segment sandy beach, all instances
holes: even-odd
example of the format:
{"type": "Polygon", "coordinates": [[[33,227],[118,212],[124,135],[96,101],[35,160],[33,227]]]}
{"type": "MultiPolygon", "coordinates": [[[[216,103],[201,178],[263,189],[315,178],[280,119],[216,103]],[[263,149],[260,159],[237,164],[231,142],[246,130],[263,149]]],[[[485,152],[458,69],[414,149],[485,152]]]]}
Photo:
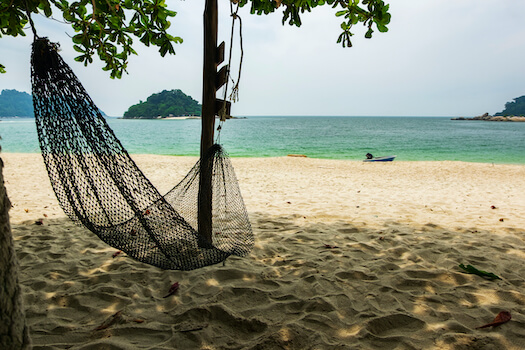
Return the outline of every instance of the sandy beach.
{"type": "MultiPolygon", "coordinates": [[[[3,153],[5,184],[13,206],[9,213],[20,266],[26,314],[34,349],[414,349],[525,349],[525,166],[455,162],[414,162],[370,163],[290,157],[272,158],[232,158],[256,239],[255,249],[245,258],[231,257],[225,263],[188,272],[165,271],[135,261],[123,254],[113,257],[116,250],[99,240],[93,233],[70,222],[57,203],[40,155],[3,153]],[[496,281],[464,273],[457,265],[468,264],[501,277],[496,281]],[[477,328],[492,321],[500,311],[509,311],[513,319],[497,327],[477,328]],[[175,281],[181,286],[173,296],[163,298],[175,281]]],[[[178,183],[194,164],[197,158],[142,155],[133,155],[138,165],[163,194],[178,183]]]]}

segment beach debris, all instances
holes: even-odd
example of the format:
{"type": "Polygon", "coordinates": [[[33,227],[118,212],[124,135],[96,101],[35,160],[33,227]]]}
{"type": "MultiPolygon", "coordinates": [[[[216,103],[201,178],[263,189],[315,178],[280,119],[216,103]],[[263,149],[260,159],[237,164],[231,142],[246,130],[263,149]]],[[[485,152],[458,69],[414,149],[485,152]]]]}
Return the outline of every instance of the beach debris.
{"type": "Polygon", "coordinates": [[[329,249],[334,249],[339,248],[338,246],[334,245],[325,244],[324,247],[324,248],[329,249]]]}
{"type": "Polygon", "coordinates": [[[27,213],[29,212],[29,209],[28,210],[27,208],[23,210],[27,213]]]}
{"type": "Polygon", "coordinates": [[[289,154],[286,156],[291,157],[296,157],[307,158],[307,156],[302,154],[289,154]]]}
{"type": "Polygon", "coordinates": [[[169,293],[162,298],[166,298],[174,294],[178,291],[179,287],[179,282],[176,282],[172,284],[168,292],[169,293]]]}
{"type": "Polygon", "coordinates": [[[481,326],[475,328],[479,329],[498,326],[511,320],[511,313],[508,311],[502,311],[497,314],[497,315],[492,322],[481,326]]]}
{"type": "Polygon", "coordinates": [[[146,209],[144,213],[144,215],[149,215],[150,214],[150,210],[148,209],[146,209]]]}
{"type": "Polygon", "coordinates": [[[502,218],[499,219],[500,222],[504,222],[504,219],[502,218]]]}
{"type": "Polygon", "coordinates": [[[466,265],[460,264],[459,267],[465,272],[463,273],[474,274],[490,280],[502,279],[501,278],[493,273],[480,270],[479,270],[471,265],[466,265]]]}
{"type": "Polygon", "coordinates": [[[120,310],[108,318],[99,326],[94,329],[96,331],[102,330],[106,329],[112,325],[123,320],[122,311],[123,310],[120,310]]]}
{"type": "Polygon", "coordinates": [[[37,225],[43,225],[43,219],[38,219],[40,220],[36,220],[35,223],[37,225]]]}
{"type": "Polygon", "coordinates": [[[44,213],[43,216],[47,218],[48,216],[48,215],[44,213]]]}
{"type": "Polygon", "coordinates": [[[118,256],[118,255],[122,253],[122,250],[118,250],[120,251],[117,251],[112,254],[112,258],[114,258],[118,256]]]}
{"type": "Polygon", "coordinates": [[[497,209],[497,207],[493,205],[492,204],[491,209],[497,209]]]}

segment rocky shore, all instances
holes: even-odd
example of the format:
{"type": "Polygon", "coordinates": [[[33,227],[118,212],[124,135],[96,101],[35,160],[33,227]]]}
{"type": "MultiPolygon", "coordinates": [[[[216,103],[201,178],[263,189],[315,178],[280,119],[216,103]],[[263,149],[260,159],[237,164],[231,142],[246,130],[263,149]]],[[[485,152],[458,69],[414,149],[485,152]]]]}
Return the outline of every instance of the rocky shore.
{"type": "Polygon", "coordinates": [[[483,115],[470,118],[462,117],[453,118],[450,120],[472,120],[491,121],[514,122],[525,122],[525,117],[523,116],[492,116],[487,113],[483,114],[483,115]]]}

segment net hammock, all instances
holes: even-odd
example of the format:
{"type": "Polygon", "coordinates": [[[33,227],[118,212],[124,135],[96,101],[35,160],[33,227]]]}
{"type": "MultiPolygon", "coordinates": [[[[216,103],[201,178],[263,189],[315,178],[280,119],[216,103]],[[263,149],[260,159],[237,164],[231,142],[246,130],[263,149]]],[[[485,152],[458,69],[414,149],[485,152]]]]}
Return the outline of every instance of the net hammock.
{"type": "Polygon", "coordinates": [[[215,143],[190,171],[183,180],[165,195],[161,195],[136,165],[115,135],[73,72],[57,52],[57,44],[50,43],[47,38],[36,38],[33,44],[31,62],[32,93],[39,143],[52,186],[62,208],[72,220],[86,227],[109,245],[144,263],[170,270],[191,270],[221,262],[231,255],[244,256],[253,248],[254,240],[247,213],[230,159],[222,147],[215,143]],[[198,234],[198,199],[200,174],[204,167],[211,168],[211,204],[212,208],[211,241],[198,234]]]}

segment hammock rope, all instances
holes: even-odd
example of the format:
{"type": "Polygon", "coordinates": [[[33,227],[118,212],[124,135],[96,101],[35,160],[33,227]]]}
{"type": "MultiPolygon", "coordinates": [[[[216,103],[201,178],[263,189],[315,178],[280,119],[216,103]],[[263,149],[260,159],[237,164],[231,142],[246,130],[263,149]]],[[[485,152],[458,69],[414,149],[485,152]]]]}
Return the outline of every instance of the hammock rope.
{"type": "Polygon", "coordinates": [[[58,46],[45,38],[35,37],[31,60],[31,75],[34,110],[40,147],[53,189],[63,210],[74,221],[83,225],[112,247],[123,251],[136,260],[164,269],[191,270],[221,262],[231,255],[246,256],[255,244],[253,234],[231,161],[222,146],[215,143],[190,171],[183,180],[164,196],[159,193],[134,162],[113,132],[100,112],[70,68],[57,52],[58,46]],[[201,165],[212,167],[212,241],[208,242],[197,233],[199,180],[201,165]]]}

